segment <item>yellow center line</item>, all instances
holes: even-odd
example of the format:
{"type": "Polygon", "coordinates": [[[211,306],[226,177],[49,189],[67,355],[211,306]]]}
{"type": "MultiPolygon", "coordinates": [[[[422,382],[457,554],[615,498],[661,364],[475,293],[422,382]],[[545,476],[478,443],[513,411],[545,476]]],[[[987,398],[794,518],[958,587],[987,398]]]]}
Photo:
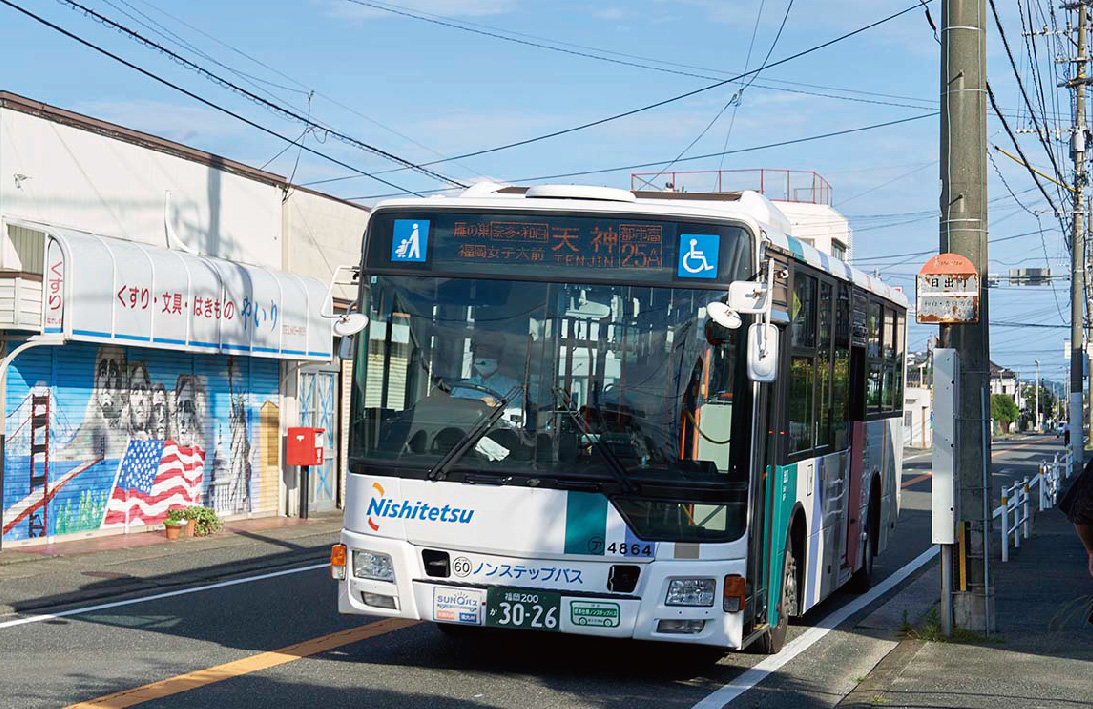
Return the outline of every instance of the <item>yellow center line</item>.
{"type": "Polygon", "coordinates": [[[265,652],[224,664],[183,674],[129,690],[125,690],[69,706],[64,709],[120,709],[198,688],[238,676],[271,668],[322,652],[416,625],[422,621],[404,619],[387,619],[362,626],[321,636],[274,651],[265,652]]]}
{"type": "MultiPolygon", "coordinates": [[[[1037,440],[1039,439],[1034,439],[1014,446],[1005,448],[1003,451],[997,451],[1000,453],[1004,453],[1019,449],[1027,446],[1039,443],[1043,444],[1043,441],[1037,440]]],[[[992,453],[992,459],[994,454],[992,453]]]]}

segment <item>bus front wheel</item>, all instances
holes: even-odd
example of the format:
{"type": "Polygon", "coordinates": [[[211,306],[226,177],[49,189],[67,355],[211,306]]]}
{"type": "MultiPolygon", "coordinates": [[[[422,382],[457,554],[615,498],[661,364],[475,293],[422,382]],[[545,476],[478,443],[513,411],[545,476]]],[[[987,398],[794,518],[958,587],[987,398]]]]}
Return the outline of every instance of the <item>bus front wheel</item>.
{"type": "Polygon", "coordinates": [[[768,629],[761,639],[761,650],[767,654],[775,654],[781,651],[786,642],[788,631],[788,618],[790,614],[796,612],[798,591],[796,564],[791,541],[788,537],[784,554],[781,599],[776,608],[778,619],[776,625],[768,629]]]}

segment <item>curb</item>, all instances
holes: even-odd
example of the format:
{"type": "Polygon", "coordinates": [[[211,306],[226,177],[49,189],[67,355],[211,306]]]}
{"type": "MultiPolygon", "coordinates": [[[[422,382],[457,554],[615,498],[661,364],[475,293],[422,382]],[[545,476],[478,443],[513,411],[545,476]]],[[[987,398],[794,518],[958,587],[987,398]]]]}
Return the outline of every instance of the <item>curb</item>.
{"type": "Polygon", "coordinates": [[[915,639],[905,639],[886,655],[854,689],[834,706],[838,709],[870,709],[889,702],[883,698],[886,692],[902,674],[917,654],[925,646],[926,641],[915,639]]]}

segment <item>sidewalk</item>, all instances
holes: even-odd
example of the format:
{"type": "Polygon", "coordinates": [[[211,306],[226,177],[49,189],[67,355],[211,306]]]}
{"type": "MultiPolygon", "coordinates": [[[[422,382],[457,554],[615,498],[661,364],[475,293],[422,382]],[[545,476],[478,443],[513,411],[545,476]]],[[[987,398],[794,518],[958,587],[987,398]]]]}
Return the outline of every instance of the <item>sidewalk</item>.
{"type": "Polygon", "coordinates": [[[843,701],[839,707],[948,707],[998,709],[1039,707],[1052,708],[1093,707],[1093,625],[1089,622],[1093,596],[1093,578],[1089,578],[1085,551],[1063,514],[1054,508],[1037,516],[1031,540],[1023,540],[1020,550],[1012,551],[1009,563],[994,562],[994,573],[997,631],[991,638],[962,642],[932,642],[912,638],[904,639],[843,701]]]}
{"type": "Polygon", "coordinates": [[[248,573],[325,561],[342,525],[341,511],[316,515],[308,520],[279,517],[269,517],[231,522],[215,535],[168,542],[162,531],[110,536],[32,547],[10,547],[0,552],[0,616],[21,612],[40,611],[101,598],[158,591],[248,573]]]}

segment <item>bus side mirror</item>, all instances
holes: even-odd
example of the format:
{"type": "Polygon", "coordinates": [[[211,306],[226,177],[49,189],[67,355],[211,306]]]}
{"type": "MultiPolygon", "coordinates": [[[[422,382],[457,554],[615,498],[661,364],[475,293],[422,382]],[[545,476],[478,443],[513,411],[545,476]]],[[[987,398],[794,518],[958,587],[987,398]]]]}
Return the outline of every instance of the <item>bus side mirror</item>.
{"type": "Polygon", "coordinates": [[[751,324],[748,329],[747,348],[747,372],[750,380],[760,382],[773,382],[776,378],[777,370],[779,334],[776,325],[761,322],[751,324]]]}

